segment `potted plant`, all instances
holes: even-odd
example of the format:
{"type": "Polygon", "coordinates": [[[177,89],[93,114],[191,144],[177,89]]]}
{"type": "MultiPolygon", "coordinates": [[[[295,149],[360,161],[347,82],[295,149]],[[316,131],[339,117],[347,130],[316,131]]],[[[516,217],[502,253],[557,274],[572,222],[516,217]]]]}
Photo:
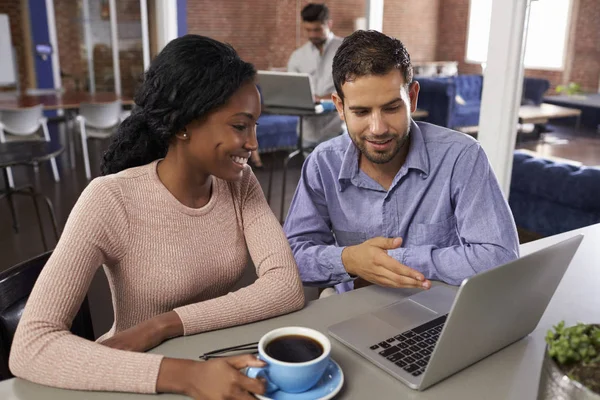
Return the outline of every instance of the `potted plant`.
{"type": "Polygon", "coordinates": [[[577,83],[573,82],[571,82],[567,85],[558,85],[556,88],[556,92],[560,94],[565,94],[569,96],[572,96],[582,94],[583,92],[581,89],[581,85],[577,83]]]}
{"type": "Polygon", "coordinates": [[[563,321],[548,331],[546,338],[547,346],[542,367],[538,395],[538,400],[555,399],[587,399],[600,400],[600,325],[580,323],[570,327],[566,327],[563,321]]]}

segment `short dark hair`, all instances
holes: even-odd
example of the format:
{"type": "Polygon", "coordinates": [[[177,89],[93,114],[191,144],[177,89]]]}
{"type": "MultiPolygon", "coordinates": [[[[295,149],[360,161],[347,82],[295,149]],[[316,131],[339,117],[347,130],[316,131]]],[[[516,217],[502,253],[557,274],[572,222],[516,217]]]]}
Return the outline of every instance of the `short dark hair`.
{"type": "Polygon", "coordinates": [[[302,9],[301,14],[302,20],[305,22],[319,22],[323,24],[327,22],[330,18],[329,9],[325,4],[309,3],[302,9]]]}
{"type": "Polygon", "coordinates": [[[168,43],[152,62],[134,98],[135,106],[131,114],[119,127],[108,149],[104,154],[101,169],[103,175],[116,173],[125,169],[147,164],[166,155],[172,137],[193,121],[204,117],[226,103],[243,84],[253,81],[256,73],[254,66],[242,60],[231,46],[203,36],[189,34],[175,39],[168,43]]]}
{"type": "Polygon", "coordinates": [[[371,75],[385,75],[393,69],[400,69],[407,85],[412,84],[413,72],[410,56],[402,42],[377,31],[369,30],[370,31],[359,30],[344,39],[342,44],[338,49],[334,57],[332,69],[334,84],[338,95],[343,101],[342,85],[346,82],[362,76],[371,75]]]}

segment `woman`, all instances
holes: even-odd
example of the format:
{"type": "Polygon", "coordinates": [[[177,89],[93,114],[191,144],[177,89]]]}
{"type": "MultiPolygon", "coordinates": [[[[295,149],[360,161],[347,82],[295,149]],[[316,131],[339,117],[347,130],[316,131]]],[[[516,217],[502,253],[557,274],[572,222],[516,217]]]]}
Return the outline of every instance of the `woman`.
{"type": "Polygon", "coordinates": [[[263,382],[243,376],[238,369],[263,364],[251,355],[203,363],[142,353],[169,338],[223,328],[267,318],[296,310],[304,306],[303,290],[290,248],[281,228],[265,200],[257,180],[246,163],[256,145],[256,122],[260,113],[260,96],[254,83],[255,71],[252,65],[242,61],[230,46],[193,34],[171,41],[152,63],[135,98],[136,106],[131,116],[123,122],[103,159],[103,176],[92,181],[84,191],[70,215],[60,241],[39,278],[30,297],[14,339],[10,361],[11,371],[17,376],[43,384],[72,389],[138,392],[142,393],[169,392],[182,393],[198,399],[253,398],[248,392],[263,393],[263,382]],[[69,333],[70,324],[78,310],[96,270],[102,263],[111,288],[115,320],[112,329],[93,344],[69,333]],[[230,289],[239,280],[246,265],[248,249],[258,272],[257,282],[230,294],[230,289]]]}

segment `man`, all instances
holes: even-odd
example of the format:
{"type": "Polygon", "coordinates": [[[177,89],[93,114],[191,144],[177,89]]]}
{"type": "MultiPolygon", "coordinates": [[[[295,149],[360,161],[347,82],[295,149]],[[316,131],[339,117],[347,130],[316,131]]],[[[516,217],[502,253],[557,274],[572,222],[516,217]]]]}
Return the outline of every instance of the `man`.
{"type": "Polygon", "coordinates": [[[457,285],[466,277],[518,258],[518,239],[513,218],[484,152],[478,142],[467,136],[438,126],[413,121],[410,116],[417,106],[419,83],[412,80],[412,68],[409,55],[401,42],[376,31],[358,31],[345,39],[333,61],[333,77],[337,93],[333,97],[339,115],[347,125],[348,133],[320,145],[307,159],[284,227],[305,284],[317,286],[336,286],[337,292],[351,289],[355,278],[388,287],[430,289],[430,279],[457,285]]]}
{"type": "MultiPolygon", "coordinates": [[[[335,90],[332,77],[332,64],[335,53],[343,41],[331,32],[332,23],[327,5],[310,3],[303,8],[301,13],[303,29],[308,37],[309,41],[293,52],[289,60],[287,68],[289,72],[308,73],[310,77],[312,90],[316,101],[331,100],[332,94],[335,90]]],[[[303,146],[312,147],[325,140],[339,135],[343,129],[343,125],[336,113],[332,112],[317,116],[304,117],[303,124],[303,146]]]]}

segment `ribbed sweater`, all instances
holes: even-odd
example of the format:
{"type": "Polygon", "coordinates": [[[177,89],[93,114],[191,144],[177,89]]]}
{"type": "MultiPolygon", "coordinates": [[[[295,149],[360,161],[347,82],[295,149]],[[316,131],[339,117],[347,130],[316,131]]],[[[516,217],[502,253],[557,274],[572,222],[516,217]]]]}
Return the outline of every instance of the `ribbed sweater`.
{"type": "Polygon", "coordinates": [[[131,352],[109,348],[99,343],[115,334],[162,313],[174,310],[182,320],[185,336],[251,322],[294,311],[304,306],[304,296],[295,261],[281,227],[268,205],[257,180],[249,167],[245,168],[242,180],[234,183],[213,178],[211,199],[203,208],[189,208],[178,201],[159,180],[156,162],[94,179],[83,192],[72,210],[58,244],[39,277],[29,298],[13,341],[10,358],[10,369],[16,376],[42,384],[69,389],[154,393],[162,355],[131,352]],[[114,311],[114,326],[96,342],[79,338],[68,331],[86,293],[94,274],[102,264],[110,286],[114,311]],[[254,284],[233,292],[229,291],[242,275],[248,261],[248,252],[255,264],[258,278],[254,284]]]}

